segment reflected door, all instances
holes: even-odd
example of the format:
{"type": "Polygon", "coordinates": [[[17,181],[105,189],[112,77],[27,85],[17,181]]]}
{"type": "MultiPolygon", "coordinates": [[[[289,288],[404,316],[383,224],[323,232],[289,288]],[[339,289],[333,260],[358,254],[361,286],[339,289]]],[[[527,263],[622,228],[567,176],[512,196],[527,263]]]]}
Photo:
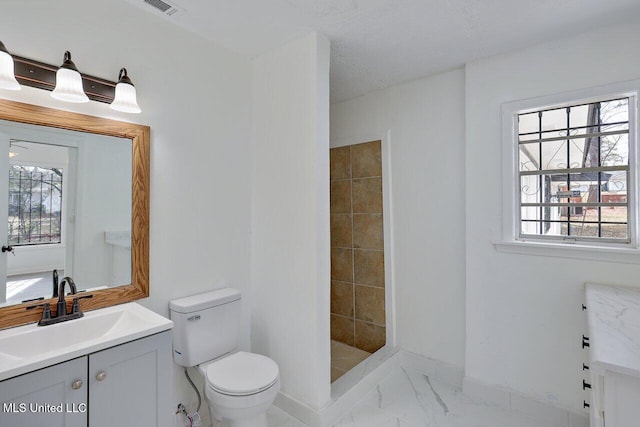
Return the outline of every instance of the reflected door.
{"type": "Polygon", "coordinates": [[[53,289],[52,271],[57,269],[60,278],[73,274],[65,261],[65,249],[72,249],[72,239],[65,238],[63,230],[69,230],[66,224],[71,217],[67,208],[70,193],[67,186],[69,167],[68,152],[74,148],[17,139],[10,139],[8,185],[8,219],[7,224],[8,244],[12,246],[14,255],[7,258],[7,284],[6,303],[17,303],[40,298],[54,296],[53,289]]]}
{"type": "Polygon", "coordinates": [[[13,251],[0,253],[0,300],[7,305],[53,297],[52,271],[57,269],[61,278],[72,273],[71,267],[65,260],[66,251],[73,252],[73,238],[74,186],[67,181],[75,176],[73,172],[76,147],[81,139],[46,131],[19,126],[8,126],[0,121],[0,154],[3,158],[0,162],[0,246],[11,247],[13,251]]]}
{"type": "MultiPolygon", "coordinates": [[[[0,254],[0,303],[4,303],[6,299],[7,256],[11,256],[9,251],[8,234],[7,226],[8,222],[8,209],[0,209],[0,242],[4,249],[0,254]]],[[[9,174],[8,170],[10,150],[10,136],[5,133],[0,132],[0,201],[8,201],[8,178],[9,174]]],[[[0,206],[5,206],[4,203],[0,203],[0,206]]]]}

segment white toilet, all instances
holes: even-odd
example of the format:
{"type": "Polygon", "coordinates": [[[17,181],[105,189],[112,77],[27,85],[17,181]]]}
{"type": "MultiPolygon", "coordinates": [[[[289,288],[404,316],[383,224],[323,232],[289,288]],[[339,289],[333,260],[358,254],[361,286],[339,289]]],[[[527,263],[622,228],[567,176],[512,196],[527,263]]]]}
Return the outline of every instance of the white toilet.
{"type": "Polygon", "coordinates": [[[174,325],[173,334],[174,360],[179,366],[190,367],[197,366],[205,379],[205,396],[214,420],[214,426],[235,427],[267,427],[266,412],[273,402],[279,390],[279,370],[277,364],[268,357],[237,350],[240,321],[240,292],[230,287],[179,299],[170,302],[170,312],[174,325]]]}

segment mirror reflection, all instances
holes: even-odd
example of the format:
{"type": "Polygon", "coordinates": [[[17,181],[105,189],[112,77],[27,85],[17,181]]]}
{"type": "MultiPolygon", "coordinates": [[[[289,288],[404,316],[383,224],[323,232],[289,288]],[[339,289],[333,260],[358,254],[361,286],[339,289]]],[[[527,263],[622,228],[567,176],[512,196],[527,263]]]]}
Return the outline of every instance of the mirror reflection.
{"type": "Polygon", "coordinates": [[[4,250],[0,255],[0,306],[53,297],[53,273],[55,269],[60,277],[72,276],[79,290],[98,289],[131,284],[131,211],[132,141],[127,139],[10,122],[0,120],[0,242],[4,250]]]}

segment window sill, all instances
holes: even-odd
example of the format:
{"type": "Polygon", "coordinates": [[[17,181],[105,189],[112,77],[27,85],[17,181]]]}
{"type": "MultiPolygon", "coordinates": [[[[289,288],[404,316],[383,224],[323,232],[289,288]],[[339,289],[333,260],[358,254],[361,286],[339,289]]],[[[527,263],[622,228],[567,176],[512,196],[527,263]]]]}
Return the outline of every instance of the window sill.
{"type": "Polygon", "coordinates": [[[497,252],[527,255],[567,258],[573,259],[623,263],[630,264],[640,264],[640,251],[638,248],[628,247],[592,246],[575,244],[523,241],[501,241],[492,243],[497,252]]]}

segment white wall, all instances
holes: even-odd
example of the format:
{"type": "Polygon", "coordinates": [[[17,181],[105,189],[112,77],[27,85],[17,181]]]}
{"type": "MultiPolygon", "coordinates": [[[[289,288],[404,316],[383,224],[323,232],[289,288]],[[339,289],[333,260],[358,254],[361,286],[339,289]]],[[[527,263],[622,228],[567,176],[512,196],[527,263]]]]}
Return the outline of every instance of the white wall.
{"type": "Polygon", "coordinates": [[[252,203],[251,272],[252,349],[273,358],[280,365],[281,393],[316,410],[329,400],[329,266],[329,42],[319,35],[312,34],[255,58],[253,65],[252,203]]]}
{"type": "MultiPolygon", "coordinates": [[[[47,271],[51,273],[53,269],[64,269],[64,263],[65,247],[59,244],[54,244],[50,245],[22,246],[14,247],[15,256],[7,257],[7,276],[43,272],[47,271]]],[[[48,294],[43,296],[48,297],[52,297],[48,294]]]]}
{"type": "MultiPolygon", "coordinates": [[[[70,50],[79,69],[88,74],[115,80],[120,67],[126,66],[138,92],[142,115],[129,115],[110,110],[107,105],[94,102],[78,106],[52,100],[48,92],[27,88],[18,93],[0,92],[1,97],[106,117],[146,124],[151,127],[151,191],[150,264],[151,296],[141,303],[161,314],[168,315],[168,300],[212,289],[227,284],[245,291],[249,280],[249,225],[250,221],[249,152],[251,105],[251,64],[249,60],[206,41],[124,1],[64,0],[58,2],[10,0],[3,2],[0,17],[2,40],[10,51],[22,56],[53,64],[61,63],[64,50],[70,50]]],[[[196,401],[181,372],[175,369],[174,400],[196,401]]],[[[249,315],[244,310],[242,346],[248,348],[249,315]]]]}
{"type": "Polygon", "coordinates": [[[464,363],[465,325],[464,305],[465,289],[464,161],[464,71],[458,70],[404,84],[331,106],[331,145],[336,146],[385,138],[390,132],[391,169],[395,270],[397,344],[402,348],[463,368],[464,363]]]}
{"type": "Polygon", "coordinates": [[[640,23],[586,33],[580,36],[548,43],[510,54],[494,57],[468,64],[466,68],[466,141],[467,319],[466,376],[472,380],[503,386],[576,411],[581,410],[584,395],[581,390],[582,362],[587,360],[587,353],[580,348],[580,337],[586,330],[585,316],[581,309],[584,282],[590,281],[638,287],[639,265],[499,253],[491,245],[501,237],[502,202],[501,197],[501,103],[640,78],[640,57],[634,55],[640,35],[640,23]]]}

